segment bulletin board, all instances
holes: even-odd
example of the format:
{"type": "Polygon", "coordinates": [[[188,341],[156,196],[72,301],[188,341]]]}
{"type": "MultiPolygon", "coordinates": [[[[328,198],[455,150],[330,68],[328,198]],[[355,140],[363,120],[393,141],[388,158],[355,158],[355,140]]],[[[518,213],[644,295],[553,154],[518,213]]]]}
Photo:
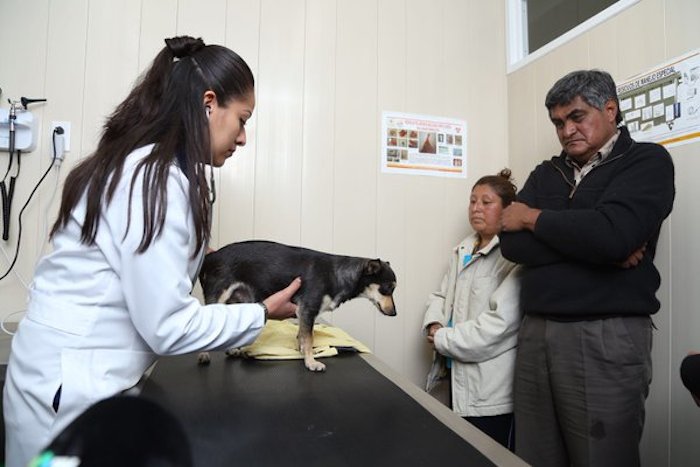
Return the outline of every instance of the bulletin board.
{"type": "Polygon", "coordinates": [[[638,141],[655,142],[669,147],[694,142],[700,140],[700,50],[696,50],[656,67],[652,70],[638,75],[618,84],[618,94],[622,116],[633,138],[638,141]]]}

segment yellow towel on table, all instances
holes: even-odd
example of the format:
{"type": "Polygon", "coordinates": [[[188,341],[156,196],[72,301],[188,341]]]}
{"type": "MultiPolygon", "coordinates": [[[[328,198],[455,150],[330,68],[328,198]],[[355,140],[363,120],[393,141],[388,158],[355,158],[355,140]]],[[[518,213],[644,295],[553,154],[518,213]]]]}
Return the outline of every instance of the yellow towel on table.
{"type": "MultiPolygon", "coordinates": [[[[239,350],[244,357],[266,360],[302,359],[303,355],[299,352],[297,341],[298,325],[290,320],[281,321],[269,320],[254,343],[239,350]]],[[[370,353],[369,348],[340,329],[336,327],[320,324],[314,325],[313,353],[314,357],[328,357],[338,355],[338,348],[350,348],[363,353],[370,353]]]]}

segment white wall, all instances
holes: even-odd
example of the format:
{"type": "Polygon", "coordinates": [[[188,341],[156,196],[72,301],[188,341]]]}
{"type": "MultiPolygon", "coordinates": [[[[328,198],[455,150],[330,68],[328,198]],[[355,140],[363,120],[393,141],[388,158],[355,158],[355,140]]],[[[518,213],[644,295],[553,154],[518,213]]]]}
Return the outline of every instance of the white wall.
{"type": "MultiPolygon", "coordinates": [[[[663,227],[656,258],[662,277],[662,284],[658,295],[663,305],[654,318],[656,326],[653,354],[654,376],[647,404],[647,416],[642,446],[644,466],[695,466],[700,455],[700,444],[696,441],[700,428],[700,411],[681,384],[679,370],[681,360],[690,349],[700,350],[700,320],[697,310],[700,294],[697,282],[700,251],[696,245],[700,232],[700,218],[697,214],[697,200],[700,193],[696,177],[700,170],[700,142],[670,149],[676,168],[676,198],[673,212],[663,227]]],[[[622,81],[673,58],[700,47],[700,3],[695,0],[643,0],[629,9],[526,66],[508,75],[509,155],[516,176],[523,182],[536,163],[559,152],[560,147],[544,106],[545,94],[557,79],[570,71],[583,68],[599,68],[609,71],[617,81],[622,81]]]]}
{"type": "MultiPolygon", "coordinates": [[[[370,346],[380,358],[420,386],[429,362],[429,353],[418,331],[426,295],[439,284],[450,246],[467,234],[466,203],[469,188],[478,177],[511,164],[520,185],[537,162],[559,150],[543,105],[544,94],[557,78],[576,68],[604,68],[619,81],[700,46],[700,2],[693,0],[643,0],[630,9],[510,75],[505,75],[504,1],[457,0],[0,0],[0,85],[6,98],[47,97],[48,103],[33,107],[42,124],[39,148],[24,157],[14,207],[15,216],[49,161],[50,121],[65,120],[72,122],[72,146],[58,178],[62,180],[75,161],[93,151],[104,120],[170,35],[189,34],[232,47],[248,61],[257,79],[258,107],[250,126],[249,144],[218,173],[219,198],[214,233],[215,246],[247,238],[266,238],[344,254],[378,257],[391,261],[398,275],[397,318],[382,317],[365,301],[350,302],[328,318],[370,346]],[[393,110],[463,118],[468,122],[468,180],[382,174],[378,171],[380,111],[393,110]]],[[[677,169],[677,196],[673,214],[663,229],[657,259],[663,278],[654,349],[655,374],[649,399],[643,450],[645,466],[690,465],[700,454],[694,435],[700,431],[700,413],[680,384],[677,367],[688,349],[700,349],[700,318],[695,309],[700,300],[700,289],[696,285],[700,223],[696,208],[699,143],[671,149],[677,169]]],[[[58,204],[51,196],[54,178],[50,177],[24,215],[21,253],[14,273],[0,283],[0,316],[25,309],[26,291],[18,275],[27,283],[58,204]]],[[[12,257],[17,238],[16,216],[10,241],[0,245],[12,257]]],[[[0,152],[0,173],[4,173],[8,154],[0,152]]],[[[10,263],[0,253],[0,275],[10,263]]]]}
{"type": "MultiPolygon", "coordinates": [[[[60,181],[77,160],[94,150],[105,118],[122,99],[163,44],[163,38],[181,34],[200,36],[207,42],[227,45],[246,58],[256,77],[258,106],[249,127],[249,144],[217,173],[219,192],[214,230],[214,246],[251,238],[265,238],[343,254],[389,259],[398,276],[396,318],[382,317],[366,300],[351,301],[327,318],[372,348],[378,357],[421,386],[431,357],[419,330],[427,294],[438,286],[451,247],[468,233],[466,210],[469,188],[480,175],[496,172],[507,164],[507,109],[503,3],[466,0],[0,0],[0,85],[6,98],[47,97],[48,103],[32,107],[42,124],[40,147],[23,158],[21,179],[14,205],[16,214],[50,160],[49,125],[54,119],[72,122],[71,150],[60,172],[60,181]],[[461,118],[468,122],[468,178],[464,180],[379,173],[380,116],[383,109],[461,118]]],[[[26,291],[18,276],[27,283],[57,207],[51,177],[25,212],[20,257],[14,273],[0,283],[0,316],[25,309],[26,291]]],[[[16,217],[10,241],[0,245],[11,256],[17,239],[16,217]]],[[[0,254],[0,275],[9,263],[0,254]]],[[[4,172],[7,154],[0,152],[0,166],[4,172]]]]}

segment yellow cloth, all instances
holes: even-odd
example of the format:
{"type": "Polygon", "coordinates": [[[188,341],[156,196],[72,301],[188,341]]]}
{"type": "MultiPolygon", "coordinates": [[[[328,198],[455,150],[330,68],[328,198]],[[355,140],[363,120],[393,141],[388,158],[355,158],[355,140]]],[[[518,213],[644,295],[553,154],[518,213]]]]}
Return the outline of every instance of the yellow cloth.
{"type": "MultiPolygon", "coordinates": [[[[298,325],[288,320],[283,321],[269,320],[256,340],[251,345],[240,348],[242,356],[265,360],[303,359],[303,355],[299,352],[297,340],[298,325]]],[[[345,347],[350,347],[361,353],[370,353],[369,348],[340,329],[336,327],[316,323],[313,334],[313,357],[330,357],[338,354],[338,348],[345,347]]]]}

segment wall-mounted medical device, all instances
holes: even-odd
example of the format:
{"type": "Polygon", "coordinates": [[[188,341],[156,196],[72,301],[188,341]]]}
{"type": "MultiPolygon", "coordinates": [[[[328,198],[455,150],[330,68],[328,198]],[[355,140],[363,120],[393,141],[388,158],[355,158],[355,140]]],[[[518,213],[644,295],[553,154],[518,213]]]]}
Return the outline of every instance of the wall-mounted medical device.
{"type": "MultiPolygon", "coordinates": [[[[25,110],[16,111],[16,118],[14,122],[15,134],[14,149],[19,150],[25,153],[33,151],[36,147],[37,143],[38,129],[38,124],[37,120],[31,111],[25,110]]],[[[10,109],[0,109],[0,151],[9,152],[10,146],[10,118],[9,120],[10,109]]]]}
{"type": "Polygon", "coordinates": [[[36,148],[38,137],[38,120],[31,111],[27,110],[27,105],[34,102],[44,102],[46,99],[30,99],[22,97],[20,101],[9,101],[10,107],[6,109],[0,109],[0,151],[8,152],[20,151],[23,153],[31,152],[36,148]]]}

